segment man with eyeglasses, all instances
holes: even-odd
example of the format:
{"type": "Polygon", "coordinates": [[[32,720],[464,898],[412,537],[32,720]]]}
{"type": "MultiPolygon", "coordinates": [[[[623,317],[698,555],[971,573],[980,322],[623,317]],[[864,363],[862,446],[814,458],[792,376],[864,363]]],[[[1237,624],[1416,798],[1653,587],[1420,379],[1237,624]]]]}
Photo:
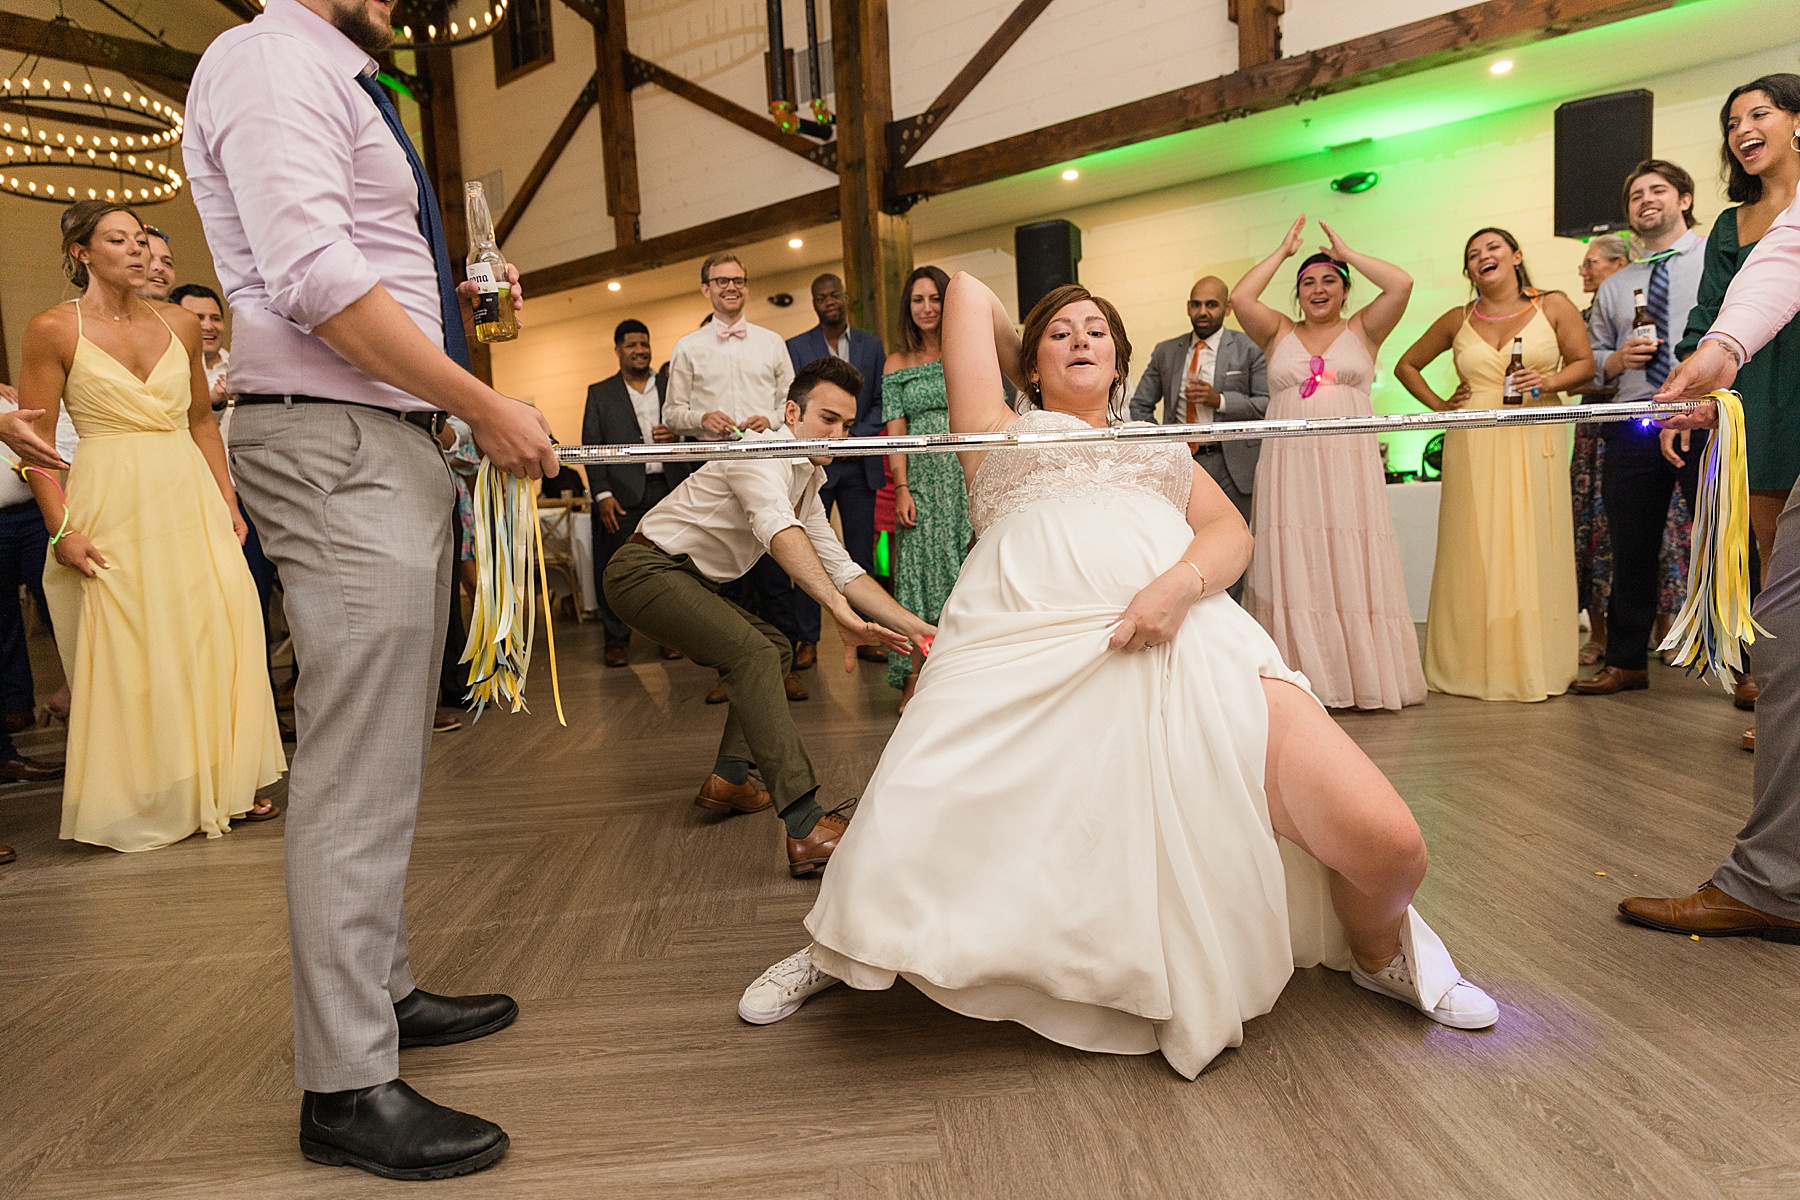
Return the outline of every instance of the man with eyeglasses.
{"type": "MultiPolygon", "coordinates": [[[[672,432],[702,440],[728,440],[749,433],[762,433],[782,427],[787,393],[795,375],[784,338],[747,320],[748,282],[745,269],[736,255],[727,252],[708,257],[701,267],[702,291],[712,308],[712,320],[674,343],[662,421],[672,432]]],[[[720,593],[771,623],[796,646],[803,641],[795,588],[784,570],[766,554],[741,579],[725,585],[720,593]]],[[[797,675],[789,671],[783,685],[789,700],[806,700],[809,694],[797,675]]],[[[707,698],[708,703],[723,703],[726,698],[722,683],[707,698]]]]}
{"type": "Polygon", "coordinates": [[[154,226],[146,224],[143,228],[147,236],[148,252],[145,283],[138,289],[138,294],[145,299],[168,302],[176,278],[170,240],[165,232],[154,226]]]}

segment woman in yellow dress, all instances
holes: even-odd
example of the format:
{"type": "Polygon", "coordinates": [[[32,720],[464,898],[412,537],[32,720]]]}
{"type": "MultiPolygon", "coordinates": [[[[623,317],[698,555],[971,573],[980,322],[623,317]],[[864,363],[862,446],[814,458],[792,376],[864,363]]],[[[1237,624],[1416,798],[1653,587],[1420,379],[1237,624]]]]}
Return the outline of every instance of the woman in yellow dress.
{"type": "Polygon", "coordinates": [[[65,402],[81,439],[63,494],[52,476],[33,471],[29,478],[53,538],[44,581],[64,668],[73,689],[61,837],[129,851],[160,848],[202,830],[211,838],[229,830],[231,818],[273,813],[253,793],[281,776],[285,763],[264,663],[264,633],[256,589],[241,552],[244,531],[202,370],[198,321],[181,307],[138,298],[148,259],[142,223],[124,206],[88,200],[66,209],[62,220],[64,267],[82,295],[33,317],[24,334],[21,405],[44,411],[36,427],[48,439],[65,402]]]}
{"type": "MultiPolygon", "coordinates": [[[[1507,429],[1449,431],[1445,435],[1436,557],[1427,622],[1423,669],[1432,691],[1490,700],[1537,701],[1565,692],[1578,674],[1579,639],[1569,481],[1569,436],[1561,424],[1507,429]]],[[[1523,366],[1513,377],[1526,406],[1562,404],[1561,392],[1592,378],[1593,358],[1580,313],[1564,294],[1533,289],[1516,238],[1502,229],[1483,228],[1465,245],[1464,270],[1478,294],[1473,302],[1445,312],[1397,363],[1396,377],[1415,397],[1435,411],[1500,407],[1515,338],[1522,340],[1523,366]],[[1423,378],[1422,369],[1449,350],[1461,382],[1451,396],[1442,398],[1423,378]]]]}

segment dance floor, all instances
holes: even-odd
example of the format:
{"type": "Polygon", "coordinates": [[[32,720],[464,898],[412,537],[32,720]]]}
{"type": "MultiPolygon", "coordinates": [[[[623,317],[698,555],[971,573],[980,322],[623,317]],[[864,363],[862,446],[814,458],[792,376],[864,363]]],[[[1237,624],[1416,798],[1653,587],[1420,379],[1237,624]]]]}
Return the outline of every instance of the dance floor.
{"type": "MultiPolygon", "coordinates": [[[[712,680],[696,666],[638,655],[630,670],[601,670],[599,626],[558,623],[568,730],[551,715],[548,672],[532,677],[535,711],[437,737],[407,895],[416,975],[432,991],[508,990],[523,1004],[517,1025],[483,1042],[405,1052],[404,1075],[429,1096],[501,1122],[513,1147],[498,1168],[446,1184],[397,1184],[304,1162],[297,1149],[279,821],[134,857],[57,841],[59,785],[0,789],[0,835],[21,857],[0,871],[0,1197],[334,1197],[397,1195],[504,1197],[1421,1197],[1791,1197],[1800,1194],[1800,948],[1742,940],[1701,942],[1621,925],[1612,909],[1624,894],[1685,891],[1705,879],[1747,812],[1752,759],[1736,747],[1745,720],[1718,690],[1656,667],[1652,692],[1514,706],[1434,697],[1421,709],[1344,719],[1419,814],[1433,857],[1419,903],[1469,973],[1502,1003],[1500,1027],[1479,1035],[1446,1030],[1323,969],[1297,973],[1278,1006],[1192,1083],[1155,1058],[1103,1058],[945,1012],[904,986],[880,995],[833,989],[785,1024],[752,1029],[734,1015],[738,993],[762,968],[805,943],[800,924],[818,885],[786,878],[778,823],[769,813],[718,821],[691,805],[725,714],[701,701],[712,680]]],[[[833,802],[866,782],[894,720],[894,697],[873,664],[843,675],[830,642],[796,712],[833,802]]],[[[24,752],[60,756],[60,733],[26,734],[24,752]]]]}

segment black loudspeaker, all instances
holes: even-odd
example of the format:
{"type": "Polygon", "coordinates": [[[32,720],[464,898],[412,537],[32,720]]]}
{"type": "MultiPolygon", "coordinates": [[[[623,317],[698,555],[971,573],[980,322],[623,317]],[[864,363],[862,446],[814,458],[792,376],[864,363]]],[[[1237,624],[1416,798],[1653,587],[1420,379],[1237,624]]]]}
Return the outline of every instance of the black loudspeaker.
{"type": "Polygon", "coordinates": [[[1623,197],[1624,181],[1638,163],[1652,156],[1653,93],[1640,89],[1580,99],[1560,105],[1555,111],[1555,182],[1554,225],[1557,236],[1582,238],[1627,228],[1623,197]]]}
{"type": "Polygon", "coordinates": [[[1019,318],[1023,319],[1043,296],[1056,287],[1079,282],[1078,264],[1081,258],[1081,234],[1078,227],[1065,219],[1055,219],[1015,227],[1015,248],[1019,318]]]}

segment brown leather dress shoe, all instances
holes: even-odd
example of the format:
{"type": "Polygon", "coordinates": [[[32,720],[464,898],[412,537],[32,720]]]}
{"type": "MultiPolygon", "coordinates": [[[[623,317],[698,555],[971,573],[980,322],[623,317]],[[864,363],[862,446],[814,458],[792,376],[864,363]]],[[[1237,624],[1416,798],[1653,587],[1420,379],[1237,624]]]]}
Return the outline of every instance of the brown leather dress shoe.
{"type": "Polygon", "coordinates": [[[1675,898],[1633,897],[1620,902],[1619,911],[1626,919],[1654,929],[1703,937],[1756,936],[1770,941],[1800,944],[1800,922],[1770,915],[1740,902],[1709,882],[1691,895],[1675,898]]]}
{"type": "Polygon", "coordinates": [[[732,784],[716,774],[709,774],[695,800],[696,806],[709,810],[737,814],[758,812],[771,806],[772,800],[770,794],[751,783],[732,784]]]}
{"type": "Polygon", "coordinates": [[[606,645],[603,652],[603,663],[606,668],[620,668],[628,665],[628,647],[624,645],[606,645]]]}
{"type": "Polygon", "coordinates": [[[721,681],[706,696],[704,702],[709,705],[725,703],[728,698],[725,687],[721,681]]]}
{"type": "Polygon", "coordinates": [[[1571,685],[1570,692],[1585,695],[1608,695],[1630,690],[1647,690],[1649,686],[1648,670],[1630,670],[1607,665],[1597,676],[1589,680],[1579,680],[1571,685]]]}
{"type": "Polygon", "coordinates": [[[786,698],[790,701],[807,701],[810,695],[806,687],[795,673],[791,672],[784,677],[784,687],[786,698]]]}
{"type": "Polygon", "coordinates": [[[856,652],[857,658],[863,661],[878,663],[885,665],[888,660],[887,652],[879,647],[867,645],[858,645],[856,652]]]}
{"type": "Polygon", "coordinates": [[[460,730],[464,726],[458,709],[441,705],[434,716],[433,733],[442,733],[460,730]]]}
{"type": "Polygon", "coordinates": [[[673,661],[682,659],[683,655],[680,651],[671,647],[663,646],[659,651],[661,659],[667,661],[673,661]]]}
{"type": "Polygon", "coordinates": [[[1739,677],[1735,688],[1733,701],[1736,708],[1746,711],[1754,711],[1760,694],[1759,686],[1753,677],[1747,674],[1739,677]]]}
{"type": "Polygon", "coordinates": [[[822,872],[849,824],[851,814],[845,810],[854,805],[852,801],[825,814],[805,838],[787,837],[786,842],[791,876],[798,878],[822,872]]]}
{"type": "Polygon", "coordinates": [[[11,846],[0,845],[0,865],[11,863],[17,858],[16,852],[11,846]]]}
{"type": "Polygon", "coordinates": [[[65,764],[47,762],[21,756],[0,763],[0,783],[45,782],[61,779],[65,773],[65,764]]]}
{"type": "Polygon", "coordinates": [[[817,646],[815,642],[806,641],[796,644],[793,662],[794,671],[801,671],[811,669],[817,664],[817,646]]]}

